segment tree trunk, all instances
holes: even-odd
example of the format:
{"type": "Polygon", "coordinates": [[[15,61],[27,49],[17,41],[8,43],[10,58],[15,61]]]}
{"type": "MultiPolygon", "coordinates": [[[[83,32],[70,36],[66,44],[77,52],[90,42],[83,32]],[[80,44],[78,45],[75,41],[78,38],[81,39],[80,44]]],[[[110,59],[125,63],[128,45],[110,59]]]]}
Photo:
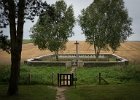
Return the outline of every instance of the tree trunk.
{"type": "Polygon", "coordinates": [[[17,47],[15,50],[15,52],[14,50],[11,54],[11,71],[9,83],[8,94],[9,95],[14,95],[18,94],[18,83],[19,79],[20,67],[20,57],[21,59],[20,54],[20,50],[19,52],[17,47]]]}
{"type": "Polygon", "coordinates": [[[58,51],[55,51],[56,62],[57,61],[59,60],[58,54],[58,51]]]}
{"type": "Polygon", "coordinates": [[[19,0],[18,11],[18,16],[17,20],[18,18],[17,27],[17,32],[16,29],[15,18],[16,20],[15,13],[15,7],[14,0],[8,0],[9,8],[9,14],[8,18],[9,16],[10,30],[11,46],[11,71],[8,90],[8,95],[14,95],[18,94],[18,83],[19,81],[20,67],[21,54],[22,48],[23,33],[24,17],[24,12],[25,4],[25,0],[19,0]]]}
{"type": "Polygon", "coordinates": [[[94,43],[94,47],[95,53],[96,61],[100,61],[99,60],[100,48],[98,48],[94,43]]]}
{"type": "Polygon", "coordinates": [[[96,61],[99,61],[99,54],[100,53],[96,52],[95,57],[96,57],[96,61]]]}

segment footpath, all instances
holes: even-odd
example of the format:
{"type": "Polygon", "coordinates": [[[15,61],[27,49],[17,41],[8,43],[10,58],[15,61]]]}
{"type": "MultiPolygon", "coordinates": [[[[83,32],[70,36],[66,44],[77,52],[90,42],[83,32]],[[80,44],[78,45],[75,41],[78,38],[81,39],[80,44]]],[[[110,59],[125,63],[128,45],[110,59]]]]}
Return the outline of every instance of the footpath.
{"type": "MultiPolygon", "coordinates": [[[[56,99],[57,100],[65,100],[65,96],[64,93],[67,89],[67,87],[57,87],[56,90],[57,88],[56,99]]],[[[72,71],[71,69],[70,73],[74,73],[74,72],[76,68],[74,67],[72,67],[72,71]]]]}

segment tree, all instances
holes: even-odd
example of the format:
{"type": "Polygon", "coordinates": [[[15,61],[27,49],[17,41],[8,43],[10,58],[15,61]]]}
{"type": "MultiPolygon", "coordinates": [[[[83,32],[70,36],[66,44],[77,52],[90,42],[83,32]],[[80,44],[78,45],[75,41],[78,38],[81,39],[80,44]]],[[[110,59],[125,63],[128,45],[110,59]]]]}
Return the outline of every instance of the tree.
{"type": "Polygon", "coordinates": [[[38,15],[43,12],[44,12],[46,8],[49,8],[49,4],[48,6],[45,1],[44,3],[40,0],[0,0],[0,12],[1,10],[0,17],[0,29],[5,28],[8,24],[10,28],[10,43],[11,61],[11,70],[9,82],[8,93],[10,95],[14,95],[18,93],[18,83],[19,79],[20,67],[21,54],[22,48],[23,32],[23,28],[25,20],[26,19],[32,20],[33,22],[34,16],[38,15]]]}
{"type": "Polygon", "coordinates": [[[101,50],[102,49],[104,49],[109,50],[109,46],[114,52],[119,47],[121,42],[123,42],[132,34],[132,30],[131,27],[132,21],[130,17],[129,18],[127,10],[124,6],[124,4],[123,0],[94,0],[94,2],[87,7],[88,8],[82,10],[82,14],[79,17],[79,23],[82,28],[82,30],[86,37],[86,41],[94,45],[96,59],[97,57],[97,60],[101,50]]]}
{"type": "Polygon", "coordinates": [[[0,33],[0,49],[3,49],[1,50],[8,52],[6,53],[10,53],[10,41],[8,40],[8,36],[6,36],[0,33]]]}
{"type": "Polygon", "coordinates": [[[58,54],[59,50],[64,49],[65,47],[66,42],[68,41],[68,37],[71,37],[73,33],[72,34],[72,29],[74,26],[75,19],[74,18],[73,10],[72,6],[67,7],[66,3],[62,0],[63,1],[58,1],[54,4],[52,5],[53,11],[53,15],[55,16],[50,16],[48,12],[44,12],[44,13],[40,15],[38,22],[34,25],[32,29],[31,28],[33,35],[32,33],[31,37],[35,45],[38,45],[38,48],[41,49],[48,49],[52,52],[55,52],[56,58],[57,61],[58,59],[58,54]]]}

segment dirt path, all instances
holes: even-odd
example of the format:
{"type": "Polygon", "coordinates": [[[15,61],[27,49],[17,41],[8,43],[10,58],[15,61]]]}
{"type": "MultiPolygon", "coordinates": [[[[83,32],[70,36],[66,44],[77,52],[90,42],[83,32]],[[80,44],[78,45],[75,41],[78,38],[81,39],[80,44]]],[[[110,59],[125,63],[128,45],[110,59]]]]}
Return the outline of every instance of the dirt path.
{"type": "MultiPolygon", "coordinates": [[[[57,87],[56,90],[57,88],[56,99],[57,100],[65,100],[65,96],[64,93],[67,89],[67,87],[57,87]]],[[[74,72],[76,68],[77,67],[72,67],[71,71],[70,72],[70,73],[74,73],[74,72]]]]}
{"type": "Polygon", "coordinates": [[[65,97],[64,92],[66,89],[66,87],[57,87],[56,100],[65,100],[65,97]]]}
{"type": "Polygon", "coordinates": [[[75,71],[76,67],[72,67],[72,71],[71,69],[70,73],[75,73],[75,71]]]}

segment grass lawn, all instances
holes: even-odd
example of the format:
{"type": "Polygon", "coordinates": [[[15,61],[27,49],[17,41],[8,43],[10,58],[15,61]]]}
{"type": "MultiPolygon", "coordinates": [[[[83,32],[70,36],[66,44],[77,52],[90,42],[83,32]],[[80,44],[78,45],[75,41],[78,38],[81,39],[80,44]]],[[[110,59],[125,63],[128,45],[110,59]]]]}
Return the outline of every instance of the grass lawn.
{"type": "Polygon", "coordinates": [[[19,88],[19,94],[16,96],[7,96],[6,94],[7,90],[7,86],[5,85],[0,85],[0,100],[55,100],[56,92],[56,90],[48,87],[45,85],[20,85],[19,88]]]}
{"type": "Polygon", "coordinates": [[[140,100],[140,83],[138,84],[125,84],[121,85],[123,84],[115,85],[103,85],[87,86],[78,86],[75,90],[75,88],[68,89],[65,93],[66,97],[66,100],[140,100]]]}

